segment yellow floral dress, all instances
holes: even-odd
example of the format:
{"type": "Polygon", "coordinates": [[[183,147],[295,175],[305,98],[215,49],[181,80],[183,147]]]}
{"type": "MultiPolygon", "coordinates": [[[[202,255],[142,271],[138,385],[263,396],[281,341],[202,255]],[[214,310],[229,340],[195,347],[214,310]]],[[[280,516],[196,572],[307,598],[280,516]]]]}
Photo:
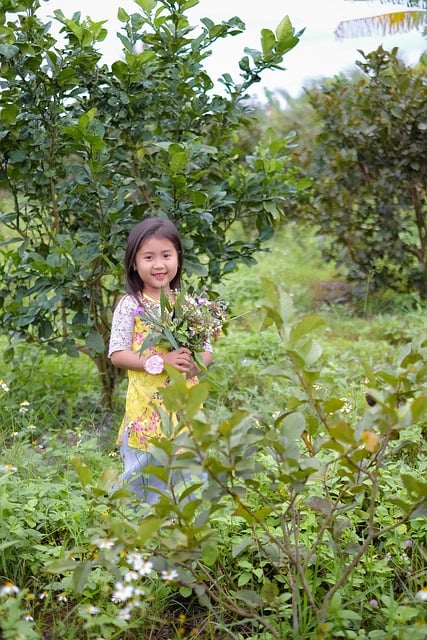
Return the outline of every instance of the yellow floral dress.
{"type": "MultiPolygon", "coordinates": [[[[128,433],[128,446],[145,451],[151,439],[163,438],[160,415],[156,408],[163,406],[160,390],[168,385],[168,377],[166,371],[156,375],[149,374],[144,370],[128,370],[128,386],[126,398],[125,414],[119,429],[118,444],[121,444],[125,428],[128,433]]],[[[114,313],[110,343],[109,355],[117,350],[130,348],[137,353],[150,329],[137,314],[137,310],[141,303],[127,294],[119,303],[114,313]]],[[[146,350],[142,355],[146,357],[153,354],[163,354],[168,352],[167,347],[157,346],[146,350]]],[[[144,303],[158,308],[159,303],[147,296],[143,296],[144,303]]],[[[189,385],[197,384],[197,377],[187,381],[189,385]]]]}

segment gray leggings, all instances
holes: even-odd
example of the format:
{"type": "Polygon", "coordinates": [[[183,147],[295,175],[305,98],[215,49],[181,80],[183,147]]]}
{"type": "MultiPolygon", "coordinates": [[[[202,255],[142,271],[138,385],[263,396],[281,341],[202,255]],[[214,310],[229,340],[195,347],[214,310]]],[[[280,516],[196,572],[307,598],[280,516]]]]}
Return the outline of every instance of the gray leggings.
{"type": "MultiPolygon", "coordinates": [[[[148,487],[156,488],[166,492],[168,485],[154,475],[145,475],[144,470],[148,465],[157,466],[161,466],[151,453],[129,446],[128,441],[128,431],[125,429],[122,443],[120,447],[120,452],[124,462],[124,471],[120,477],[121,483],[133,492],[147,504],[154,504],[159,501],[160,494],[150,491],[148,487]]],[[[174,470],[171,476],[171,482],[175,485],[182,482],[181,489],[184,489],[186,482],[190,481],[190,476],[185,474],[179,470],[174,470]]]]}

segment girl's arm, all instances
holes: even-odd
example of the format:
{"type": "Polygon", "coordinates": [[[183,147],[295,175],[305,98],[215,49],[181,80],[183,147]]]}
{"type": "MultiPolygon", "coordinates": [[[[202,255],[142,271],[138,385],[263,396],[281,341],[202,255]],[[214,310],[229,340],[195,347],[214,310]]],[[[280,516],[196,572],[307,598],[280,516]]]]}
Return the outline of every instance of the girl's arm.
{"type": "MultiPolygon", "coordinates": [[[[144,370],[146,360],[148,356],[146,357],[129,349],[115,351],[110,355],[111,361],[114,365],[120,368],[135,370],[137,371],[144,370]]],[[[166,354],[155,354],[160,356],[166,364],[172,365],[174,367],[178,370],[188,374],[191,369],[194,365],[194,362],[191,356],[191,352],[186,348],[179,348],[181,349],[171,351],[166,354]]]]}

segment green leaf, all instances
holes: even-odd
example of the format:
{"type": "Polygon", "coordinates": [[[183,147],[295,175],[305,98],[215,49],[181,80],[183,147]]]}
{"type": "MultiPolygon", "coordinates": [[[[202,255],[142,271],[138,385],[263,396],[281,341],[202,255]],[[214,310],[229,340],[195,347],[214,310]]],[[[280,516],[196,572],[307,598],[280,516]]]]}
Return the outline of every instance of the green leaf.
{"type": "Polygon", "coordinates": [[[170,164],[169,166],[172,174],[176,174],[184,169],[188,163],[188,157],[187,153],[182,151],[176,152],[171,154],[170,164]]]}
{"type": "Polygon", "coordinates": [[[276,28],[276,34],[278,42],[283,42],[287,40],[292,37],[294,33],[294,29],[290,20],[289,16],[286,15],[279,24],[276,28]]]}
{"type": "Polygon", "coordinates": [[[163,520],[159,518],[153,517],[143,519],[139,524],[136,537],[134,541],[142,547],[159,531],[163,524],[163,520]]]}
{"type": "Polygon", "coordinates": [[[92,561],[88,560],[89,561],[83,561],[79,563],[73,572],[73,586],[76,593],[82,593],[86,586],[90,575],[94,565],[92,561]]]}
{"type": "Polygon", "coordinates": [[[272,55],[274,49],[276,44],[276,39],[273,32],[268,29],[262,29],[261,34],[261,42],[264,58],[267,58],[272,55]]]}
{"type": "Polygon", "coordinates": [[[419,480],[410,474],[402,473],[401,478],[405,487],[409,494],[413,496],[418,499],[421,498],[427,498],[427,482],[423,482],[419,480]]]}
{"type": "Polygon", "coordinates": [[[426,420],[427,416],[427,396],[419,396],[412,401],[411,408],[411,414],[414,422],[426,420]]]}
{"type": "Polygon", "coordinates": [[[90,467],[82,461],[81,457],[76,457],[71,460],[71,464],[75,470],[83,487],[89,485],[92,479],[92,475],[90,467]]]}
{"type": "Polygon", "coordinates": [[[292,412],[284,417],[281,423],[280,429],[281,433],[287,436],[291,440],[295,440],[300,438],[302,434],[306,427],[306,421],[305,417],[302,413],[296,412],[292,412]]]}
{"type": "Polygon", "coordinates": [[[104,353],[105,349],[105,345],[103,341],[102,337],[96,330],[91,330],[88,335],[86,339],[86,344],[93,352],[97,354],[104,353]]]}
{"type": "Polygon", "coordinates": [[[190,419],[194,418],[204,403],[207,399],[209,395],[209,384],[206,382],[200,382],[189,389],[189,393],[188,400],[186,406],[186,410],[187,414],[190,419]]]}
{"type": "Polygon", "coordinates": [[[208,566],[214,566],[219,554],[219,549],[217,544],[213,541],[202,542],[201,553],[201,557],[203,562],[208,566]]]}
{"type": "Polygon", "coordinates": [[[5,123],[6,125],[10,125],[16,122],[16,118],[20,111],[18,105],[14,104],[10,104],[2,107],[0,114],[1,121],[5,123]]]}
{"type": "Polygon", "coordinates": [[[290,340],[292,344],[296,343],[300,338],[312,332],[322,326],[324,326],[325,322],[320,316],[314,315],[308,315],[299,320],[295,323],[291,329],[290,340]]]}
{"type": "Polygon", "coordinates": [[[245,603],[248,607],[252,608],[256,608],[261,607],[264,603],[263,599],[257,592],[250,590],[237,590],[234,594],[235,598],[245,603]]]}
{"type": "Polygon", "coordinates": [[[15,45],[10,45],[0,44],[0,56],[4,56],[6,59],[10,59],[18,53],[19,53],[19,48],[15,45]]]}

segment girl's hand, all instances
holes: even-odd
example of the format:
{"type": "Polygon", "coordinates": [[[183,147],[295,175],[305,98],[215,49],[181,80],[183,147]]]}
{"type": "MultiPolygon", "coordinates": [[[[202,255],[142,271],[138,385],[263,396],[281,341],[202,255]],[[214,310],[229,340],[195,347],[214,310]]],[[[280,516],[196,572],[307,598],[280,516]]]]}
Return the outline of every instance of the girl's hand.
{"type": "Polygon", "coordinates": [[[191,353],[189,349],[184,347],[180,347],[179,349],[171,351],[169,353],[162,355],[164,362],[174,367],[179,371],[187,373],[191,370],[194,365],[194,362],[191,353]]]}
{"type": "MultiPolygon", "coordinates": [[[[186,373],[186,378],[192,378],[198,376],[202,370],[192,356],[192,363],[190,369],[186,373]]],[[[203,361],[206,368],[211,364],[212,360],[212,352],[201,352],[200,355],[203,361]]]]}

